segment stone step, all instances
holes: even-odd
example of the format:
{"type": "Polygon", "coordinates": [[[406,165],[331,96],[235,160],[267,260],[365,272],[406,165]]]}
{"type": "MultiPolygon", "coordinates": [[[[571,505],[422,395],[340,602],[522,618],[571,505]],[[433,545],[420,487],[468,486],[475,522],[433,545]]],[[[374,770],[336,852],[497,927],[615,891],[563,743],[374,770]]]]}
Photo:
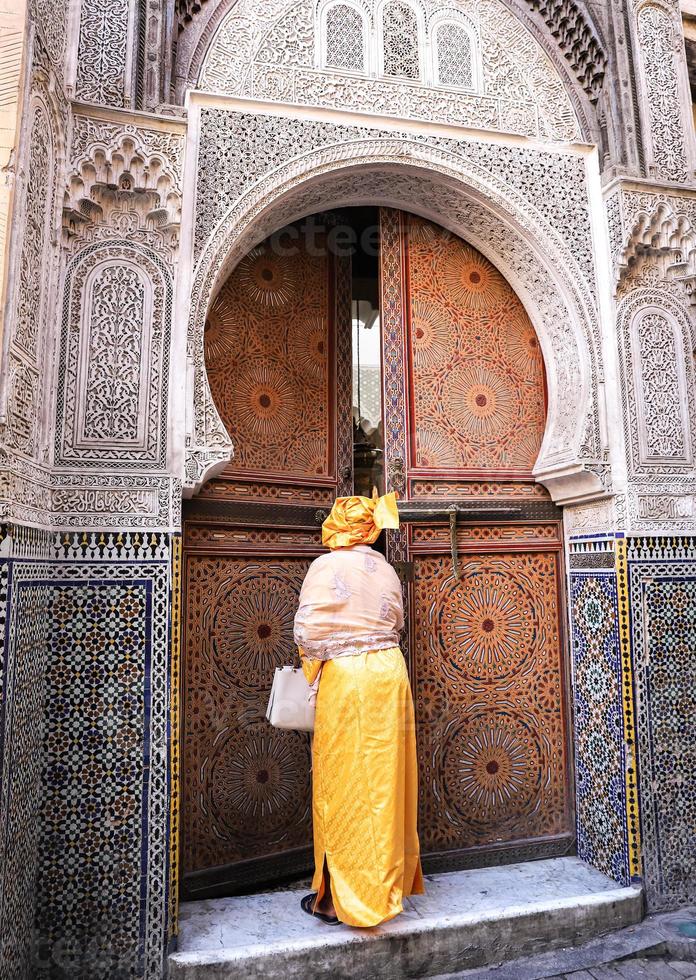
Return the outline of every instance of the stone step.
{"type": "Polygon", "coordinates": [[[404,913],[387,924],[367,931],[323,924],[300,911],[299,902],[306,888],[182,904],[178,951],[169,957],[170,980],[311,980],[325,976],[337,980],[366,980],[433,977],[574,945],[641,921],[643,908],[641,889],[623,888],[576,858],[562,858],[427,876],[425,894],[406,901],[404,913]]]}

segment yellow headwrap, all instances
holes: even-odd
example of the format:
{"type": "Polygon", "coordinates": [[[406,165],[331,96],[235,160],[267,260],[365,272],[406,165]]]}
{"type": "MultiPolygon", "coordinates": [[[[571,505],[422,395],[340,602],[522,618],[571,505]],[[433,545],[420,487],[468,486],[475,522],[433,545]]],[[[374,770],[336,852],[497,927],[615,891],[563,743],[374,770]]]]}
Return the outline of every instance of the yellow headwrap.
{"type": "Polygon", "coordinates": [[[374,489],[372,499],[363,496],[339,497],[335,501],[330,514],[322,524],[322,541],[324,546],[330,549],[345,548],[360,544],[371,544],[375,542],[381,530],[385,528],[399,529],[399,518],[395,493],[390,493],[380,497],[374,489]]]}

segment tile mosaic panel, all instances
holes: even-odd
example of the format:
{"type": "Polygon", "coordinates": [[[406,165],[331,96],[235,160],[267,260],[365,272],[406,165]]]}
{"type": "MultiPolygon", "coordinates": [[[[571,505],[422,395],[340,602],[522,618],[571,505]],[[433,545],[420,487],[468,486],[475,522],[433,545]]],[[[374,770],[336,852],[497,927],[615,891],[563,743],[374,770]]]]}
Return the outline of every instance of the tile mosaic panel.
{"type": "Polygon", "coordinates": [[[170,573],[168,535],[71,534],[43,542],[41,549],[13,533],[8,552],[15,556],[0,564],[0,693],[0,814],[0,862],[4,872],[0,880],[1,980],[20,978],[161,978],[168,922],[169,791],[168,774],[170,690],[169,637],[170,573]]]}
{"type": "Polygon", "coordinates": [[[3,563],[0,578],[3,611],[2,638],[3,653],[0,710],[0,775],[0,813],[3,817],[0,834],[0,977],[4,980],[22,980],[28,975],[32,944],[33,908],[38,851],[37,824],[40,806],[45,667],[48,649],[50,586],[40,581],[12,584],[10,563],[3,563]]]}
{"type": "Polygon", "coordinates": [[[150,656],[151,581],[125,580],[107,583],[63,584],[54,588],[52,606],[53,632],[49,676],[51,712],[47,720],[42,817],[42,849],[38,924],[50,948],[61,942],[61,964],[96,974],[138,975],[146,941],[144,916],[140,920],[136,943],[133,934],[133,910],[138,908],[147,871],[147,814],[144,808],[149,787],[149,737],[150,693],[146,682],[150,656]]]}
{"type": "Polygon", "coordinates": [[[621,704],[622,683],[619,641],[617,584],[614,572],[592,571],[572,574],[570,582],[570,604],[572,635],[573,683],[575,711],[577,844],[581,858],[624,885],[630,883],[626,813],[625,762],[621,704]]]}
{"type": "Polygon", "coordinates": [[[636,692],[644,877],[648,906],[652,911],[696,903],[696,846],[693,839],[696,822],[696,797],[693,790],[693,774],[696,769],[696,657],[696,560],[692,543],[665,538],[662,549],[657,539],[635,539],[628,541],[628,559],[631,617],[630,621],[636,692]],[[677,551],[691,560],[659,560],[660,555],[669,559],[677,551]]]}
{"type": "Polygon", "coordinates": [[[37,976],[102,977],[160,977],[167,930],[168,796],[169,653],[168,649],[169,565],[165,561],[56,563],[51,607],[52,645],[47,674],[47,713],[44,740],[45,755],[37,918],[42,957],[37,966],[37,976]]]}

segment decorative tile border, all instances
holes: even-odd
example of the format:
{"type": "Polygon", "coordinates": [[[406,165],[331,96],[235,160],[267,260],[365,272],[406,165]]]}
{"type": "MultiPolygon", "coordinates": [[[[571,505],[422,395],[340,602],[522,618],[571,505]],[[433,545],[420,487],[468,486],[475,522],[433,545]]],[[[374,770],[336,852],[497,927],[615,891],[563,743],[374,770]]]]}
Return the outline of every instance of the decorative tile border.
{"type": "Polygon", "coordinates": [[[626,539],[620,535],[616,542],[616,577],[618,592],[619,628],[621,659],[621,696],[625,752],[626,798],[626,812],[628,824],[630,874],[632,879],[640,879],[642,874],[637,750],[635,724],[633,672],[629,616],[628,577],[626,555],[626,539]]]}
{"type": "Polygon", "coordinates": [[[630,883],[629,846],[626,820],[625,748],[622,734],[621,711],[622,672],[619,650],[617,586],[613,571],[571,572],[570,587],[570,607],[572,631],[576,758],[576,799],[578,854],[584,860],[624,885],[630,883]]]}
{"type": "Polygon", "coordinates": [[[696,797],[693,790],[693,773],[696,766],[696,657],[696,540],[683,538],[631,538],[626,543],[628,579],[630,641],[632,648],[636,697],[636,711],[639,754],[639,779],[644,879],[649,909],[658,910],[696,902],[696,847],[693,840],[696,821],[696,797]]]}
{"type": "Polygon", "coordinates": [[[0,577],[3,612],[2,644],[3,652],[2,701],[0,705],[0,812],[2,819],[0,834],[0,973],[4,980],[21,980],[30,975],[31,944],[33,923],[35,879],[39,850],[38,822],[40,813],[45,681],[50,622],[49,609],[51,588],[36,575],[21,576],[14,574],[9,562],[3,562],[0,577]]]}
{"type": "Polygon", "coordinates": [[[182,537],[176,534],[172,539],[172,571],[171,592],[172,600],[171,623],[171,702],[170,725],[170,821],[169,938],[170,942],[178,933],[179,900],[180,818],[181,793],[180,742],[181,715],[180,710],[181,654],[183,565],[182,560],[182,537]]]}

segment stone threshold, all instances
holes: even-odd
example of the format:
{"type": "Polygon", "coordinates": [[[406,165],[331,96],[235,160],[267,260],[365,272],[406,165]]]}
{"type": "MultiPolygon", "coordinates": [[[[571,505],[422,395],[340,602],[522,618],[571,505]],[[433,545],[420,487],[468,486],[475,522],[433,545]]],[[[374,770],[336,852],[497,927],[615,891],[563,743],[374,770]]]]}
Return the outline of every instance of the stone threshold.
{"type": "Polygon", "coordinates": [[[578,944],[639,922],[644,911],[641,889],[624,888],[576,858],[568,857],[519,864],[426,876],[426,894],[407,900],[402,914],[393,921],[369,930],[325,925],[301,912],[298,901],[308,891],[295,888],[253,895],[186,903],[181,906],[179,948],[169,959],[170,980],[301,980],[326,976],[336,980],[366,980],[431,977],[471,969],[578,944]]]}

